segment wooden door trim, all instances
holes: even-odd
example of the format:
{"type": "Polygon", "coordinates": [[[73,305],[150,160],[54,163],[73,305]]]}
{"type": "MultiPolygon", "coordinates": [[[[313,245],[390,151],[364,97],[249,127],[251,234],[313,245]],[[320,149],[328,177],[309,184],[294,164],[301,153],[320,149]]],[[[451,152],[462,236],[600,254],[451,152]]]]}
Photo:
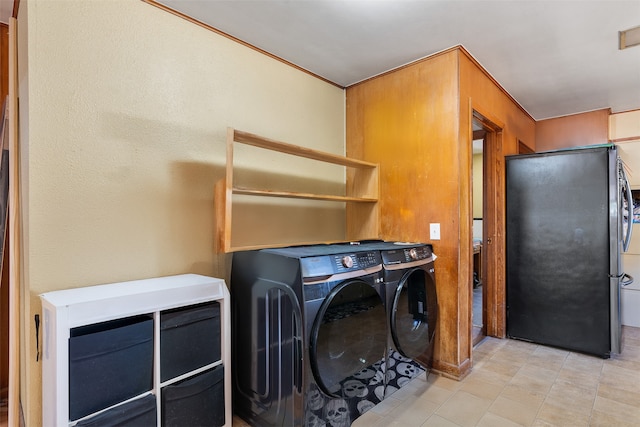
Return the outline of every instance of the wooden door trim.
{"type": "Polygon", "coordinates": [[[504,337],[506,329],[504,261],[505,257],[504,242],[504,172],[503,133],[504,125],[484,109],[472,105],[470,121],[476,120],[481,123],[486,132],[483,153],[483,236],[482,279],[486,301],[483,325],[483,331],[487,336],[504,337]]]}

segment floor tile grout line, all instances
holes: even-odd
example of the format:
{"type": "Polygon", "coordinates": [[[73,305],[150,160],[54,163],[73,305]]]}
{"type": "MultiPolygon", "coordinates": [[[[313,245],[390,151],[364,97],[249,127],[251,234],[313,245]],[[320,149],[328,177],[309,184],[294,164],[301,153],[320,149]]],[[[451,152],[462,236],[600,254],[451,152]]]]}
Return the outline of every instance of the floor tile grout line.
{"type": "Polygon", "coordinates": [[[556,373],[556,375],[550,389],[546,391],[544,398],[541,403],[537,411],[533,421],[531,424],[532,425],[538,420],[547,421],[539,417],[544,405],[549,397],[549,394],[553,388],[553,387],[558,379],[559,374],[562,369],[567,361],[571,352],[567,352],[564,357],[562,364],[560,368],[556,373]]]}
{"type": "Polygon", "coordinates": [[[589,416],[589,425],[591,425],[592,418],[594,414],[596,402],[598,398],[598,391],[599,391],[604,372],[605,367],[605,363],[603,362],[600,367],[600,371],[598,375],[598,381],[596,385],[596,390],[593,401],[591,409],[589,416]]]}

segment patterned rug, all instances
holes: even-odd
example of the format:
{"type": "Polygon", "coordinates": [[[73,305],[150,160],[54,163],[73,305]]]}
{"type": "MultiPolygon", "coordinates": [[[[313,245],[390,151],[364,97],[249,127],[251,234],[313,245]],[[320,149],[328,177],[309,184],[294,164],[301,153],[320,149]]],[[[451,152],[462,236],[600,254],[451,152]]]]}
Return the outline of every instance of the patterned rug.
{"type": "Polygon", "coordinates": [[[312,389],[307,392],[305,416],[305,426],[312,427],[349,427],[354,420],[367,411],[405,385],[418,375],[425,372],[423,368],[415,362],[402,356],[397,351],[392,350],[388,358],[387,366],[383,366],[384,360],[379,361],[348,378],[340,382],[341,389],[335,393],[343,398],[329,398],[317,389],[312,389]],[[383,376],[382,372],[386,372],[387,384],[385,389],[383,376]]]}

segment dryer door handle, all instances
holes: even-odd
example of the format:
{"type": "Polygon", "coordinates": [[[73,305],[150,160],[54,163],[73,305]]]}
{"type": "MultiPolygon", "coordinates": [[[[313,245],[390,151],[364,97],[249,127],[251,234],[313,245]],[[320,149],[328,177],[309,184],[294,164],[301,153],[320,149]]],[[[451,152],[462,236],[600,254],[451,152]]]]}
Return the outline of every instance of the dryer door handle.
{"type": "Polygon", "coordinates": [[[297,389],[298,393],[302,393],[302,368],[303,364],[302,343],[302,338],[297,335],[294,339],[294,384],[297,389]]]}

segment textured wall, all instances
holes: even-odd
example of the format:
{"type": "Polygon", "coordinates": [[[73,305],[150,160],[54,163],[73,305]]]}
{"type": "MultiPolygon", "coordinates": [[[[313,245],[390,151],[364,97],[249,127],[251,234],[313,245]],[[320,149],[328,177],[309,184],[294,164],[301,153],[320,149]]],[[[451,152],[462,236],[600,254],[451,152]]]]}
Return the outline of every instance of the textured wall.
{"type": "MultiPolygon", "coordinates": [[[[34,313],[40,313],[38,294],[52,290],[188,272],[226,277],[229,259],[214,252],[213,184],[224,174],[226,126],[337,154],[344,154],[344,91],[336,87],[139,0],[46,1],[20,2],[20,122],[21,130],[24,280],[22,399],[29,427],[40,425],[40,366],[35,361],[34,313]]],[[[280,174],[307,177],[323,176],[324,181],[344,183],[344,172],[329,172],[286,158],[271,158],[254,151],[240,160],[245,170],[276,170],[280,174]]],[[[343,214],[307,218],[314,229],[343,230],[343,214]]]]}

